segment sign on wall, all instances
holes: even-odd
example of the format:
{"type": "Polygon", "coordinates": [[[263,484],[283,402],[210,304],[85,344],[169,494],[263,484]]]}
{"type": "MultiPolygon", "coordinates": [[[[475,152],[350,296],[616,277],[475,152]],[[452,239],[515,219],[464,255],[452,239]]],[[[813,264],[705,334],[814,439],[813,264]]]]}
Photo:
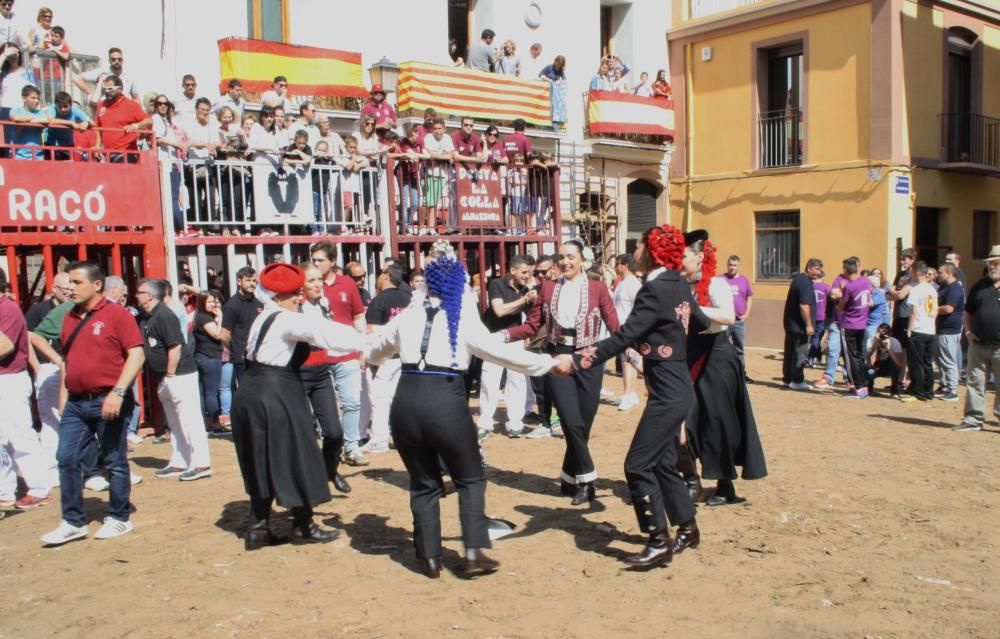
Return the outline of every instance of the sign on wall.
{"type": "Polygon", "coordinates": [[[253,166],[253,182],[256,222],[278,225],[301,225],[314,223],[313,213],[312,184],[308,167],[300,164],[284,164],[279,172],[277,161],[266,157],[257,156],[259,161],[253,166]]]}
{"type": "Polygon", "coordinates": [[[456,193],[458,200],[458,216],[460,226],[483,227],[502,227],[504,223],[504,214],[500,171],[493,167],[484,165],[476,169],[459,165],[456,168],[456,193]]]}

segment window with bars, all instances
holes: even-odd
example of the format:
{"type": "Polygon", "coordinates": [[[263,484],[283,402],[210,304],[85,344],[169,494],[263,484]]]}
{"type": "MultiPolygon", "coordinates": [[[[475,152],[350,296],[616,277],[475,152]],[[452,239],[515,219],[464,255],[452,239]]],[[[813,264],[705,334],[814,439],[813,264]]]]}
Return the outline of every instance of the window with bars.
{"type": "Polygon", "coordinates": [[[992,242],[995,235],[995,227],[996,211],[974,210],[972,234],[972,247],[973,259],[983,259],[987,257],[992,247],[992,242]]]}
{"type": "Polygon", "coordinates": [[[780,212],[756,212],[755,217],[756,255],[756,269],[755,280],[760,281],[775,281],[790,280],[799,269],[800,255],[800,213],[796,211],[782,211],[780,212]]]}

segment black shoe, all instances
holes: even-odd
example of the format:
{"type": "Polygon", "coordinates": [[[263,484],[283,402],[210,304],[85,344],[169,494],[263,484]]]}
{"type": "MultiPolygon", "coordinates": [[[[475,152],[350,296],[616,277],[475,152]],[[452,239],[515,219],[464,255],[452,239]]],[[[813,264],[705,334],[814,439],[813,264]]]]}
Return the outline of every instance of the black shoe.
{"type": "Polygon", "coordinates": [[[670,565],[674,554],[669,533],[663,530],[651,534],[649,540],[643,550],[638,554],[625,557],[622,561],[632,568],[648,569],[660,566],[670,565]]]}
{"type": "Polygon", "coordinates": [[[346,494],[351,492],[352,490],[351,486],[347,481],[345,477],[338,473],[333,476],[332,481],[333,485],[338,492],[346,494]]]}
{"type": "Polygon", "coordinates": [[[735,491],[735,486],[731,480],[719,480],[717,486],[716,490],[714,495],[706,501],[706,506],[713,507],[742,503],[746,500],[738,497],[735,491]]]}
{"type": "Polygon", "coordinates": [[[595,498],[595,489],[592,482],[587,482],[589,483],[578,484],[575,492],[571,501],[571,505],[580,505],[588,502],[595,498]]]}
{"type": "Polygon", "coordinates": [[[697,526],[695,519],[692,518],[689,522],[682,524],[678,527],[676,535],[670,547],[673,554],[676,555],[681,553],[688,548],[697,548],[700,543],[700,532],[697,526]]]}
{"type": "Polygon", "coordinates": [[[442,567],[441,556],[436,557],[426,558],[418,558],[421,570],[426,576],[432,579],[439,579],[442,567]]]}
{"type": "Polygon", "coordinates": [[[744,378],[745,383],[748,384],[753,384],[754,382],[754,380],[747,375],[745,375],[744,378]]]}
{"type": "Polygon", "coordinates": [[[692,502],[697,503],[705,501],[705,492],[702,485],[700,477],[696,475],[690,478],[686,478],[685,481],[692,502]]]}
{"type": "Polygon", "coordinates": [[[561,479],[560,482],[560,491],[562,495],[567,496],[572,496],[576,494],[577,489],[576,485],[565,481],[561,479]]]}
{"type": "Polygon", "coordinates": [[[311,519],[303,522],[293,522],[291,539],[291,543],[295,544],[318,543],[327,543],[339,537],[340,531],[335,529],[322,529],[311,519]]]}
{"type": "Polygon", "coordinates": [[[245,538],[245,550],[250,551],[256,550],[262,547],[280,545],[286,543],[289,539],[282,537],[276,536],[272,534],[268,527],[268,519],[252,523],[245,538]]]}
{"type": "Polygon", "coordinates": [[[492,573],[498,569],[500,565],[499,562],[486,556],[481,549],[467,549],[463,561],[461,572],[469,576],[492,573]]]}

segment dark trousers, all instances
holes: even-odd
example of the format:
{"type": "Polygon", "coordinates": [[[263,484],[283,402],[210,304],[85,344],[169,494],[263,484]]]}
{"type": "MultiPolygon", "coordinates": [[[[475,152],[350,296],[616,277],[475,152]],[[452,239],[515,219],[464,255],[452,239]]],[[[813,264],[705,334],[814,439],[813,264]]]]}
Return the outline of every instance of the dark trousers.
{"type": "Polygon", "coordinates": [[[896,394],[900,392],[896,382],[897,376],[899,373],[899,368],[890,357],[879,363],[877,368],[867,368],[867,385],[869,392],[873,392],[876,378],[881,377],[888,377],[891,381],[890,394],[896,394]]]}
{"type": "Polygon", "coordinates": [[[819,321],[815,323],[815,331],[813,336],[808,337],[809,343],[808,358],[818,361],[822,359],[822,349],[821,344],[823,333],[825,329],[825,321],[819,321]]]}
{"type": "MultiPolygon", "coordinates": [[[[269,518],[274,499],[269,497],[259,497],[250,495],[251,513],[254,520],[263,521],[269,518]]],[[[311,519],[313,515],[313,510],[311,506],[296,506],[290,508],[295,522],[305,522],[311,519]]]]}
{"type": "Polygon", "coordinates": [[[236,389],[242,384],[246,371],[246,364],[244,360],[239,362],[233,362],[233,374],[232,378],[235,383],[232,385],[232,390],[235,394],[236,389]]]}
{"type": "Polygon", "coordinates": [[[220,390],[222,371],[222,364],[221,359],[208,356],[201,353],[195,353],[195,360],[198,370],[203,414],[210,420],[217,421],[220,414],[220,390]]]}
{"type": "Polygon", "coordinates": [[[663,362],[646,359],[644,363],[644,374],[649,394],[649,399],[641,417],[625,459],[625,474],[638,522],[644,533],[665,530],[671,522],[675,525],[690,521],[695,515],[695,508],[685,483],[675,468],[678,456],[680,430],[691,409],[694,397],[688,369],[684,362],[663,362]]]}
{"type": "Polygon", "coordinates": [[[109,502],[109,516],[120,521],[128,521],[131,484],[129,467],[126,455],[127,447],[126,439],[127,427],[134,409],[134,400],[129,390],[123,400],[119,416],[112,420],[106,420],[101,416],[104,396],[93,399],[69,399],[62,414],[60,425],[57,460],[59,466],[62,518],[73,526],[84,526],[87,522],[83,501],[83,475],[81,465],[89,447],[93,449],[93,440],[96,434],[102,465],[107,470],[110,487],[109,502]]]}
{"type": "Polygon", "coordinates": [[[907,353],[911,384],[909,393],[919,398],[928,400],[933,399],[933,387],[934,381],[932,363],[934,359],[934,352],[936,341],[935,336],[931,335],[913,332],[910,338],[907,353]]]}
{"type": "Polygon", "coordinates": [[[491,547],[484,510],[486,479],[479,452],[475,425],[469,411],[462,377],[408,373],[404,371],[401,375],[390,413],[393,440],[410,476],[410,505],[414,523],[414,544],[417,556],[421,558],[440,557],[441,551],[440,499],[443,494],[441,460],[447,466],[458,493],[463,542],[465,549],[491,547]]]}
{"type": "Polygon", "coordinates": [[[338,473],[341,451],[343,447],[344,438],[337,407],[337,400],[328,365],[302,367],[299,372],[304,389],[312,407],[313,414],[320,427],[322,434],[322,452],[328,479],[332,480],[338,473]]]}
{"type": "Polygon", "coordinates": [[[788,332],[786,330],[784,344],[783,367],[783,384],[803,383],[805,379],[803,370],[806,362],[809,346],[809,336],[804,333],[788,332]]]}
{"type": "Polygon", "coordinates": [[[853,387],[860,388],[865,385],[867,378],[866,372],[867,368],[864,360],[865,346],[865,329],[842,329],[842,334],[846,350],[847,370],[850,377],[850,381],[853,387]]]}
{"type": "Polygon", "coordinates": [[[547,375],[548,388],[551,392],[551,398],[558,412],[566,442],[566,450],[562,466],[562,480],[571,483],[585,483],[594,481],[597,476],[594,464],[589,449],[589,440],[593,423],[599,403],[604,366],[600,365],[592,368],[579,370],[566,377],[547,375]]]}

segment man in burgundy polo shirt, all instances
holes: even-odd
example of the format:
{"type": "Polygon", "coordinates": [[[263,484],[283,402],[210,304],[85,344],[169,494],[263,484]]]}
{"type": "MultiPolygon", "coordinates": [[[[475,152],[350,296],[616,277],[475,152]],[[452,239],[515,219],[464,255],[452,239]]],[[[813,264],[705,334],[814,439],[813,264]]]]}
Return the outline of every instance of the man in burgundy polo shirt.
{"type": "Polygon", "coordinates": [[[433,133],[433,129],[434,121],[437,117],[436,109],[431,108],[426,108],[423,115],[424,119],[423,123],[419,124],[417,128],[418,129],[419,141],[422,143],[425,137],[433,133]]]}
{"type": "Polygon", "coordinates": [[[509,162],[513,162],[516,155],[520,155],[527,159],[532,150],[532,146],[531,142],[524,133],[526,126],[525,120],[519,118],[513,121],[514,133],[505,137],[503,141],[503,148],[509,162]]]}
{"type": "Polygon", "coordinates": [[[136,162],[139,157],[133,152],[138,151],[136,130],[150,128],[152,120],[139,104],[123,95],[123,86],[121,78],[116,75],[108,75],[102,82],[104,100],[98,105],[96,121],[99,128],[117,129],[119,130],[101,130],[102,147],[110,152],[109,157],[110,162],[136,162]]]}
{"type": "MultiPolygon", "coordinates": [[[[25,318],[15,302],[5,295],[0,298],[0,406],[4,407],[0,419],[0,505],[7,507],[16,505],[22,511],[51,503],[51,485],[46,457],[37,434],[33,429],[31,409],[32,382],[28,374],[29,342],[25,318]],[[28,487],[28,493],[14,502],[17,483],[15,464],[28,487]]],[[[0,273],[0,284],[7,285],[5,274],[0,273]]]]}
{"type": "MultiPolygon", "coordinates": [[[[356,466],[368,465],[368,460],[359,449],[362,378],[360,353],[346,356],[328,358],[336,392],[342,406],[342,419],[344,435],[343,456],[345,463],[356,466]]],[[[337,255],[337,246],[328,241],[321,241],[311,246],[311,262],[319,269],[324,281],[324,294],[334,321],[354,327],[362,334],[366,333],[365,312],[357,286],[350,276],[336,274],[333,269],[337,255]]]]}
{"type": "Polygon", "coordinates": [[[88,533],[86,512],[83,505],[80,454],[86,442],[96,434],[104,467],[108,471],[110,484],[109,515],[94,538],[107,539],[129,533],[134,527],[129,520],[130,470],[126,455],[127,426],[136,402],[130,389],[144,361],[143,339],[135,319],[129,311],[107,299],[103,292],[105,274],[97,264],[90,262],[72,262],[64,269],[70,276],[69,298],[75,303],[63,322],[60,340],[65,367],[62,379],[68,396],[61,416],[57,457],[60,472],[62,520],[60,526],[40,538],[44,544],[54,546],[85,537],[88,533]]]}
{"type": "Polygon", "coordinates": [[[482,144],[480,139],[474,131],[474,122],[473,118],[467,116],[462,118],[461,123],[461,130],[452,133],[452,137],[455,149],[457,153],[456,159],[472,162],[479,161],[482,150],[482,144]]]}
{"type": "Polygon", "coordinates": [[[372,86],[370,93],[370,101],[362,108],[359,119],[363,120],[367,114],[375,119],[376,127],[376,133],[380,142],[384,141],[386,133],[395,128],[397,121],[397,115],[393,106],[385,101],[386,94],[381,84],[376,84],[372,86]]]}

